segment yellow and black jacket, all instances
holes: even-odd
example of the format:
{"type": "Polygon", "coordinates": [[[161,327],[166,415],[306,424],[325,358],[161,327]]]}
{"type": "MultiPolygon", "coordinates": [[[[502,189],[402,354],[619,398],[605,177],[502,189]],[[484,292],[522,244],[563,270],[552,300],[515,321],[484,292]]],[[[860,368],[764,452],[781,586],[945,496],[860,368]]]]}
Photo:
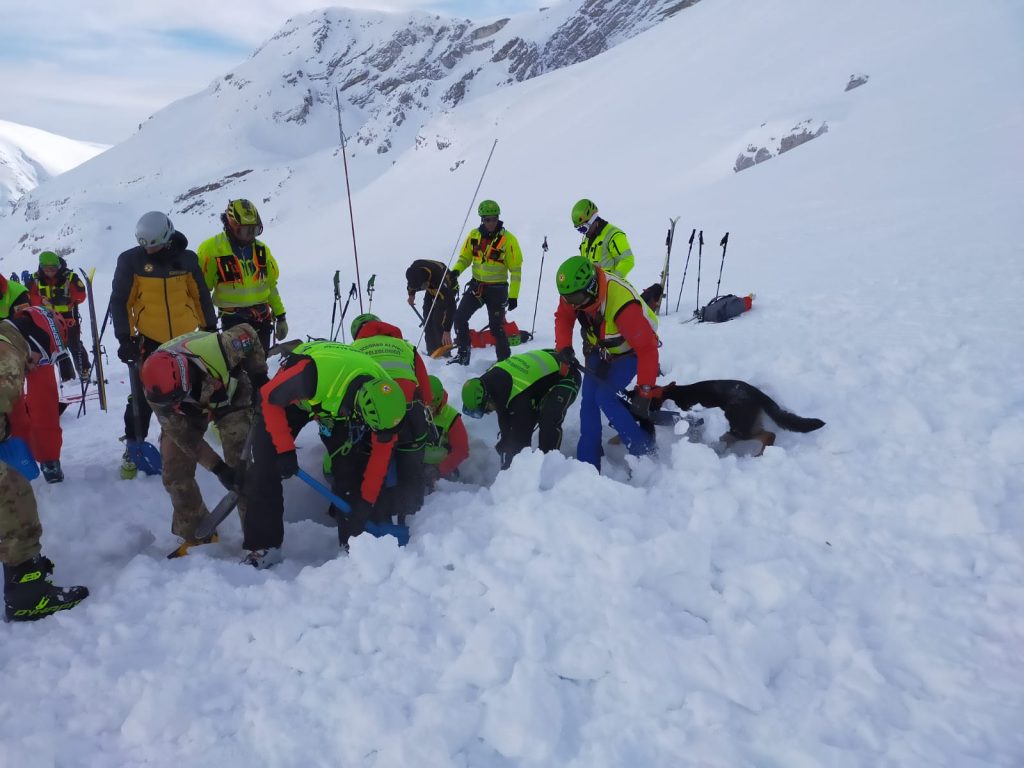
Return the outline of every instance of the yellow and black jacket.
{"type": "Polygon", "coordinates": [[[215,330],[217,322],[214,307],[195,253],[187,249],[188,239],[176,231],[167,247],[154,254],[147,254],[144,248],[136,247],[124,252],[119,256],[113,280],[110,307],[115,336],[119,339],[140,335],[159,344],[199,328],[215,330]]]}

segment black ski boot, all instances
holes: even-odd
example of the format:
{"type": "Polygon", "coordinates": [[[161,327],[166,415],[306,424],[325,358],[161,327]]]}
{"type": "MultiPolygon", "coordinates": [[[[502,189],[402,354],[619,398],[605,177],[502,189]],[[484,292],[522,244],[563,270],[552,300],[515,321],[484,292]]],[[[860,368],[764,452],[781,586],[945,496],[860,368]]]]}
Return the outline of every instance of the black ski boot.
{"type": "Polygon", "coordinates": [[[47,483],[56,483],[64,481],[64,474],[59,460],[55,461],[43,462],[40,465],[43,476],[47,483]]]}
{"type": "Polygon", "coordinates": [[[466,349],[459,349],[458,353],[448,361],[448,365],[456,364],[466,366],[470,365],[470,352],[468,348],[466,349]]]}
{"type": "Polygon", "coordinates": [[[16,566],[4,564],[4,584],[5,616],[8,621],[30,621],[46,617],[58,611],[73,608],[90,594],[85,586],[57,587],[51,583],[50,578],[54,568],[53,563],[46,556],[38,555],[16,566]]]}

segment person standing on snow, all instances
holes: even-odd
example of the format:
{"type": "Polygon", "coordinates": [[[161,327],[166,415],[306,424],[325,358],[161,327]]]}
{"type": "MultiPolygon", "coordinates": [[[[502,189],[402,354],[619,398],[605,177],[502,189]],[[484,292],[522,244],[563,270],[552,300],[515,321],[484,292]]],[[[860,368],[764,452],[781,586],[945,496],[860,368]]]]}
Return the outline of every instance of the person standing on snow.
{"type": "Polygon", "coordinates": [[[408,407],[401,389],[376,361],[346,345],[327,341],[312,341],[297,346],[285,359],[274,378],[260,389],[260,403],[254,424],[252,464],[245,477],[245,494],[249,504],[243,523],[245,557],[242,562],[262,570],[280,561],[284,533],[282,480],[293,476],[299,469],[294,437],[311,421],[318,421],[321,438],[330,452],[335,442],[345,447],[334,456],[332,475],[336,491],[351,504],[351,514],[339,516],[339,544],[346,548],[348,539],[361,533],[367,520],[377,521],[384,513],[376,507],[408,407]]]}
{"type": "Polygon", "coordinates": [[[504,228],[498,203],[492,200],[483,200],[477,208],[482,223],[468,235],[452,274],[456,278],[472,263],[472,275],[456,311],[454,321],[458,354],[452,361],[462,365],[469,365],[471,341],[468,323],[473,314],[482,306],[487,307],[490,328],[495,337],[496,354],[499,361],[508,358],[511,353],[505,330],[505,310],[515,310],[521,281],[522,253],[516,237],[504,228]]]}
{"type": "Polygon", "coordinates": [[[448,394],[438,376],[429,376],[433,397],[431,408],[432,419],[437,432],[437,439],[433,444],[426,447],[424,460],[427,465],[425,469],[430,486],[439,478],[454,480],[459,478],[458,468],[469,455],[469,445],[468,434],[460,414],[448,401],[448,394]]]}
{"type": "MultiPolygon", "coordinates": [[[[203,539],[195,538],[195,528],[208,512],[195,479],[196,463],[213,473],[229,491],[237,490],[243,448],[252,421],[256,390],[269,380],[265,353],[254,329],[244,322],[221,333],[198,331],[178,337],[160,346],[143,364],[140,374],[145,395],[161,426],[160,450],[163,463],[162,482],[172,501],[172,532],[181,538],[181,544],[167,558],[186,556],[191,547],[218,541],[216,532],[203,539]],[[224,453],[223,460],[203,438],[211,421],[217,426],[224,453]]],[[[246,501],[240,497],[238,503],[239,515],[244,519],[246,501]]]]}
{"type": "Polygon", "coordinates": [[[621,437],[630,454],[639,456],[654,452],[654,438],[638,424],[637,418],[645,418],[649,415],[659,369],[657,318],[644,303],[639,294],[627,281],[596,266],[587,258],[578,255],[563,262],[556,274],[556,283],[560,298],[555,315],[555,338],[558,360],[567,368],[578,365],[572,345],[573,328],[578,320],[583,331],[585,366],[581,395],[580,436],[577,448],[577,459],[592,464],[600,470],[602,451],[602,412],[621,437]],[[636,377],[638,385],[628,408],[619,398],[618,393],[636,377]]]}
{"type": "Polygon", "coordinates": [[[564,371],[554,349],[545,349],[514,355],[493,365],[481,376],[467,380],[462,388],[463,414],[479,419],[486,413],[497,412],[500,436],[496,449],[500,456],[502,469],[507,469],[516,455],[531,444],[533,431],[539,428],[539,449],[544,452],[558,450],[561,444],[563,422],[569,407],[576,399],[580,385],[580,373],[575,365],[564,371]]]}
{"type": "Polygon", "coordinates": [[[634,255],[624,232],[597,215],[598,209],[595,203],[588,199],[580,199],[572,208],[571,216],[572,224],[584,237],[580,245],[580,255],[602,269],[621,278],[625,278],[634,266],[634,255]]]}
{"type": "Polygon", "coordinates": [[[223,231],[201,243],[197,252],[206,287],[212,292],[213,301],[220,313],[221,327],[225,330],[242,323],[247,323],[255,329],[265,350],[270,348],[273,334],[279,341],[287,338],[288,330],[285,309],[278,291],[279,267],[269,248],[257,238],[264,230],[257,208],[247,199],[229,200],[225,213],[220,214],[223,231]]]}
{"type": "MultiPolygon", "coordinates": [[[[188,240],[182,233],[176,231],[170,219],[163,212],[151,211],[139,218],[135,233],[139,245],[120,254],[112,282],[110,310],[120,360],[127,364],[140,364],[162,344],[185,333],[197,330],[216,331],[217,321],[211,297],[200,270],[196,254],[187,248],[188,240]]],[[[136,433],[130,396],[124,415],[126,443],[146,440],[152,412],[145,400],[139,403],[141,435],[136,433]]],[[[136,477],[137,468],[126,450],[122,460],[121,477],[129,479],[136,477]]]]}
{"type": "Polygon", "coordinates": [[[440,349],[452,346],[451,331],[453,326],[458,288],[457,279],[444,263],[437,261],[418,259],[406,271],[408,302],[409,306],[415,306],[415,294],[421,290],[425,292],[422,307],[422,315],[424,323],[424,333],[428,354],[432,355],[440,349]]]}
{"type": "MultiPolygon", "coordinates": [[[[46,617],[57,611],[73,608],[90,594],[85,586],[57,587],[49,581],[54,569],[53,562],[41,554],[40,540],[42,533],[35,497],[29,480],[8,463],[0,461],[0,561],[3,565],[5,614],[8,621],[27,621],[46,617]]],[[[19,425],[27,429],[23,393],[26,371],[51,362],[66,350],[62,321],[45,308],[24,306],[16,309],[10,317],[0,322],[0,440],[7,440],[19,425]]]]}
{"type": "Polygon", "coordinates": [[[68,268],[63,258],[53,251],[42,251],[39,256],[39,270],[30,277],[28,286],[30,303],[36,306],[44,306],[63,316],[68,328],[68,347],[75,361],[73,367],[71,357],[61,361],[60,370],[62,381],[70,381],[75,375],[75,370],[83,381],[88,380],[91,370],[89,356],[82,339],[82,332],[78,306],[87,300],[86,288],[81,278],[68,268]]]}

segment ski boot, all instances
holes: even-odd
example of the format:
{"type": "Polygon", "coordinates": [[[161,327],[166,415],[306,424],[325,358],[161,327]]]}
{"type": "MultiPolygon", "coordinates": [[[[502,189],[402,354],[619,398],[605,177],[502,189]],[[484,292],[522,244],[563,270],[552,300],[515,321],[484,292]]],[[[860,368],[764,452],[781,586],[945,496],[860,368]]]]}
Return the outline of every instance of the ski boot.
{"type": "Polygon", "coordinates": [[[246,555],[240,562],[260,570],[266,569],[282,561],[282,556],[280,548],[268,548],[248,551],[246,555]]]}
{"type": "Polygon", "coordinates": [[[130,457],[126,450],[122,457],[122,462],[120,468],[120,477],[124,480],[136,479],[139,470],[130,457]]]}
{"type": "Polygon", "coordinates": [[[54,461],[41,462],[40,466],[43,476],[47,483],[58,483],[64,481],[64,474],[59,460],[54,461]]]}
{"type": "Polygon", "coordinates": [[[4,584],[5,616],[7,621],[30,621],[43,618],[61,610],[66,610],[74,607],[89,595],[89,589],[83,586],[57,587],[49,581],[55,565],[46,557],[39,554],[32,558],[18,565],[4,565],[4,584]]]}
{"type": "Polygon", "coordinates": [[[454,364],[466,366],[470,365],[470,353],[469,349],[460,349],[455,356],[450,359],[447,364],[450,365],[454,364]]]}
{"type": "Polygon", "coordinates": [[[185,539],[177,548],[167,555],[167,559],[176,559],[188,555],[190,548],[207,544],[216,543],[219,541],[219,535],[215,532],[206,537],[201,539],[185,539]]]}

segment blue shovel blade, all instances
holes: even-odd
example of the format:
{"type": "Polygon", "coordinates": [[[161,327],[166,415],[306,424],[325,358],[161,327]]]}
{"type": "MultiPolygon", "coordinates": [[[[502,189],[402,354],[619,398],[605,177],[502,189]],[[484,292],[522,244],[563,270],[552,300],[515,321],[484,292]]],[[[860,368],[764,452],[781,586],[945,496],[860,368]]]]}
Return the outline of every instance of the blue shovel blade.
{"type": "Polygon", "coordinates": [[[28,446],[22,438],[16,437],[10,437],[0,443],[0,461],[7,464],[31,481],[39,476],[40,472],[38,465],[35,461],[28,446]]]}
{"type": "Polygon", "coordinates": [[[162,461],[158,448],[147,441],[128,441],[126,446],[129,457],[133,463],[147,475],[157,475],[162,473],[162,461]]]}

